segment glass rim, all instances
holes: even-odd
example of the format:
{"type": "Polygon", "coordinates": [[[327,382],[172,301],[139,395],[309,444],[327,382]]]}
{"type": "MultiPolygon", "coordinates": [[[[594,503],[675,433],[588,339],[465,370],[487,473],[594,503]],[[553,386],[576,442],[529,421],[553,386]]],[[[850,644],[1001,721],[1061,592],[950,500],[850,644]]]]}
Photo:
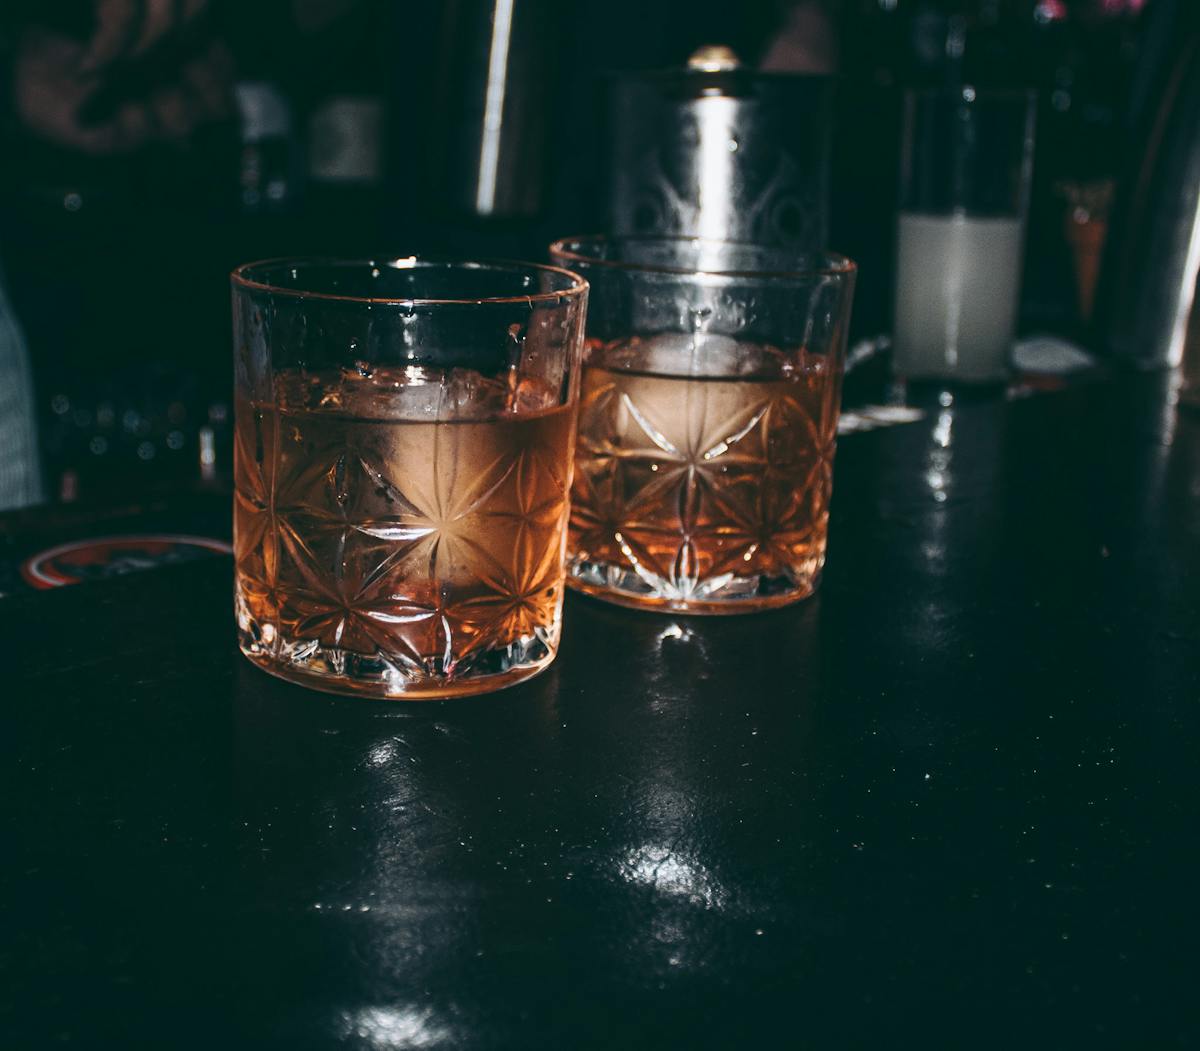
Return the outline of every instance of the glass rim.
{"type": "MultiPolygon", "coordinates": [[[[725,269],[663,265],[597,258],[577,249],[586,244],[607,245],[621,243],[653,245],[673,245],[719,246],[786,253],[792,251],[785,247],[770,246],[749,242],[690,236],[658,235],[609,235],[597,234],[572,236],[559,239],[551,243],[548,250],[552,256],[567,262],[626,271],[684,276],[702,275],[723,278],[752,279],[799,279],[815,277],[847,277],[855,274],[858,268],[856,263],[848,257],[834,252],[818,251],[810,254],[826,263],[822,266],[802,266],[793,268],[725,269]]],[[[796,258],[803,258],[804,252],[794,252],[796,258]]]]}
{"type": "Polygon", "coordinates": [[[326,256],[294,256],[271,257],[242,264],[230,271],[231,284],[239,288],[304,299],[399,307],[444,306],[470,306],[494,304],[549,303],[578,298],[586,294],[589,286],[585,277],[563,267],[519,260],[482,258],[478,259],[457,258],[432,255],[411,255],[383,259],[330,257],[326,256]],[[253,279],[251,272],[268,267],[311,267],[315,266],[377,269],[387,267],[402,270],[430,266],[446,268],[488,269],[550,273],[569,279],[568,287],[555,291],[489,297],[433,298],[355,295],[294,288],[253,279]]]}

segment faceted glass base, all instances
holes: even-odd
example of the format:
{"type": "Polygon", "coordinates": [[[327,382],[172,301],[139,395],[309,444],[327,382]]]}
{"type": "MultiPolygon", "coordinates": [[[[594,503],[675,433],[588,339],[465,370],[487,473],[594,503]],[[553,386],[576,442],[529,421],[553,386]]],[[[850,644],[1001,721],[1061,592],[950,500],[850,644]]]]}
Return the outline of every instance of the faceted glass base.
{"type": "Polygon", "coordinates": [[[535,628],[535,634],[491,650],[473,652],[468,659],[448,660],[442,656],[430,657],[418,666],[400,654],[378,651],[368,654],[323,644],[318,640],[288,639],[274,625],[258,623],[249,613],[245,601],[238,601],[238,641],[242,654],[263,670],[279,678],[320,691],[366,698],[413,701],[446,699],[493,692],[536,676],[551,664],[557,652],[558,623],[551,629],[535,628]]]}
{"type": "Polygon", "coordinates": [[[695,583],[690,587],[641,575],[625,566],[577,559],[568,562],[567,583],[572,589],[624,607],[705,615],[749,613],[785,606],[802,600],[814,594],[819,581],[821,564],[814,565],[810,571],[791,576],[770,577],[760,574],[741,576],[727,574],[695,583]]]}

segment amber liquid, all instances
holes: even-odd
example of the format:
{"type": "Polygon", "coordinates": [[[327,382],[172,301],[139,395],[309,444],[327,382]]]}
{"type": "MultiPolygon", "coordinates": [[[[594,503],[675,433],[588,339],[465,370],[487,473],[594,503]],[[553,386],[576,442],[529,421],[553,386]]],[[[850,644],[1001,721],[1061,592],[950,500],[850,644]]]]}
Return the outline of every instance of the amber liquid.
{"type": "Polygon", "coordinates": [[[592,349],[583,377],[569,544],[569,581],[573,587],[625,604],[703,612],[727,612],[781,605],[812,593],[824,562],[841,373],[826,359],[760,347],[717,347],[713,353],[736,354],[741,374],[680,376],[627,368],[628,362],[671,361],[671,356],[627,344],[592,349]]]}
{"type": "Polygon", "coordinates": [[[409,370],[377,370],[368,376],[280,373],[273,401],[238,404],[235,455],[235,546],[239,627],[244,652],[268,671],[342,692],[417,697],[481,692],[528,677],[549,663],[557,646],[563,593],[563,562],[571,463],[573,406],[554,406],[550,393],[525,387],[515,391],[471,373],[430,374],[409,370]]]}

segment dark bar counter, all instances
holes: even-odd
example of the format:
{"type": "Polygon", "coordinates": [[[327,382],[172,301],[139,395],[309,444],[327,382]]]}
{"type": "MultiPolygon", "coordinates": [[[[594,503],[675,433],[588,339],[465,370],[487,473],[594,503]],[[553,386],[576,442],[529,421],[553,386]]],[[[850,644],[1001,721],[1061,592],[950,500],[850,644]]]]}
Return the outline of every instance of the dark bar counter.
{"type": "MultiPolygon", "coordinates": [[[[541,679],[489,697],[447,703],[383,704],[328,697],[283,684],[252,668],[235,649],[227,556],[0,600],[3,673],[0,1047],[284,1048],[1189,1047],[1200,1039],[1195,999],[1197,756],[1200,745],[1200,419],[1175,408],[1163,377],[1148,376],[974,408],[936,407],[920,422],[844,437],[838,456],[828,566],[820,595],[788,610],[730,619],[639,614],[570,595],[561,657],[541,679]]],[[[2,519],[5,551],[87,524],[38,510],[2,519]]],[[[149,509],[155,523],[174,514],[227,528],[226,498],[149,509]]],[[[136,516],[98,522],[97,532],[128,531],[136,516]]]]}

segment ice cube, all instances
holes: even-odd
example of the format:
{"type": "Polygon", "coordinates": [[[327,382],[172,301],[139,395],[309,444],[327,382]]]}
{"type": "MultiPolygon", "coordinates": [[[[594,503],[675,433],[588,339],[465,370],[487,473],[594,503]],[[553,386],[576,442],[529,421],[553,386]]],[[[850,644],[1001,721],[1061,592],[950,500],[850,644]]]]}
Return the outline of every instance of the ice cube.
{"type": "Polygon", "coordinates": [[[526,378],[519,381],[512,393],[509,403],[509,411],[519,414],[529,414],[544,411],[553,407],[557,401],[556,392],[543,380],[536,378],[526,378]]]}
{"type": "Polygon", "coordinates": [[[669,332],[615,342],[605,347],[600,356],[605,367],[650,373],[663,376],[724,378],[750,376],[768,378],[789,374],[793,367],[791,356],[778,348],[714,333],[675,333],[669,332]]]}
{"type": "Polygon", "coordinates": [[[446,419],[454,418],[479,419],[497,415],[505,410],[508,400],[508,385],[497,379],[486,377],[474,370],[454,368],[444,376],[444,395],[439,418],[446,419]]]}

